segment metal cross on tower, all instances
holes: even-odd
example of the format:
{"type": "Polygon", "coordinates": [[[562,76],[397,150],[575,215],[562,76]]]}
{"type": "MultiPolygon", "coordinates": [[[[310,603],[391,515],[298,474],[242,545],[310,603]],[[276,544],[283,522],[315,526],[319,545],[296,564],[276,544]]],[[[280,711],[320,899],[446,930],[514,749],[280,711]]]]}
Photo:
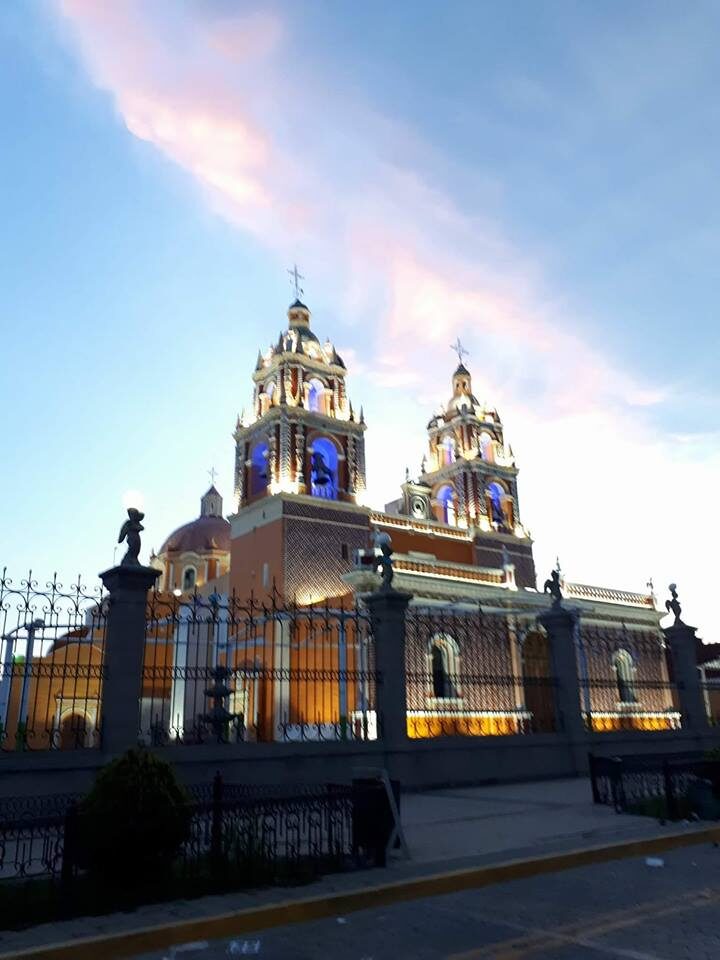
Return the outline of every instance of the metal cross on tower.
{"type": "Polygon", "coordinates": [[[459,362],[462,364],[464,354],[465,355],[469,355],[469,351],[464,347],[458,337],[455,343],[450,345],[450,348],[457,353],[459,362]]]}
{"type": "Polygon", "coordinates": [[[215,486],[214,485],[215,478],[219,475],[218,474],[214,467],[211,467],[211,469],[207,471],[207,472],[210,477],[211,481],[211,485],[215,486]]]}
{"type": "Polygon", "coordinates": [[[293,269],[288,269],[287,271],[291,278],[294,287],[295,297],[297,300],[305,292],[300,284],[300,281],[306,278],[298,272],[297,264],[294,264],[293,269]]]}

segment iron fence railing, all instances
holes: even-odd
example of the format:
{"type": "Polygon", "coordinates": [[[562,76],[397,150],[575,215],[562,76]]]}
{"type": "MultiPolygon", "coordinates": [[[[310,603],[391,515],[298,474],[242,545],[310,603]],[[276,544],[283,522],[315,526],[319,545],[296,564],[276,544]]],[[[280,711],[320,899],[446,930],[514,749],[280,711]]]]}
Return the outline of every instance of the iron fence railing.
{"type": "Polygon", "coordinates": [[[587,730],[599,733],[626,730],[648,731],[678,729],[681,725],[678,688],[672,677],[665,640],[660,631],[581,623],[576,638],[577,667],[580,684],[580,706],[587,730]]]}
{"type": "Polygon", "coordinates": [[[613,806],[616,811],[652,815],[662,819],[676,820],[691,817],[720,817],[720,801],[714,813],[711,809],[715,807],[713,796],[720,786],[720,761],[709,758],[698,752],[680,754],[636,755],[617,757],[588,756],[593,799],[595,803],[613,806]]]}
{"type": "Polygon", "coordinates": [[[510,614],[486,613],[480,608],[456,606],[410,606],[406,620],[406,661],[407,733],[413,738],[455,735],[482,736],[552,732],[558,729],[554,678],[551,671],[547,636],[529,621],[525,622],[510,614]]]}
{"type": "Polygon", "coordinates": [[[24,579],[13,581],[4,570],[0,578],[0,750],[42,750],[97,747],[101,744],[103,661],[107,613],[107,600],[101,586],[89,590],[80,579],[66,588],[55,576],[43,584],[30,574],[24,579]]]}
{"type": "Polygon", "coordinates": [[[374,642],[369,618],[359,606],[301,606],[274,598],[268,603],[219,596],[182,598],[154,592],[148,600],[146,643],[139,721],[140,740],[151,745],[187,745],[210,741],[239,742],[377,740],[380,724],[377,710],[374,642]]]}
{"type": "Polygon", "coordinates": [[[108,910],[123,906],[175,897],[194,896],[215,890],[244,888],[271,883],[291,883],[329,872],[384,864],[392,826],[388,817],[388,802],[383,783],[356,782],[322,786],[250,787],[223,783],[219,773],[211,784],[190,788],[190,834],[172,865],[172,873],[150,886],[139,876],[136,890],[99,889],[96,881],[82,868],[82,807],[77,796],[69,795],[32,800],[0,799],[0,914],[7,924],[21,926],[92,909],[108,910]]]}
{"type": "Polygon", "coordinates": [[[708,679],[700,683],[706,710],[707,721],[709,726],[714,727],[720,726],[720,678],[708,679]]]}

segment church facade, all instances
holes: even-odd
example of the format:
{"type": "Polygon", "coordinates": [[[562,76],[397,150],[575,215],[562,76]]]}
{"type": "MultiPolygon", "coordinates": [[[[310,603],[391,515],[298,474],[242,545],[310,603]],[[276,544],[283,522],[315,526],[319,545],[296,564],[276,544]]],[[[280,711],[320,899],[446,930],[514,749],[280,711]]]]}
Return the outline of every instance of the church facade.
{"type": "MultiPolygon", "coordinates": [[[[346,365],[331,342],[316,337],[308,307],[297,298],[287,311],[287,327],[257,360],[252,375],[252,405],[236,422],[233,506],[228,517],[214,484],[201,498],[199,515],[173,531],[150,561],[162,574],[148,608],[144,680],[139,697],[139,725],[144,742],[198,742],[207,736],[208,695],[221,668],[235,737],[246,740],[369,739],[382,735],[374,704],[373,638],[361,597],[379,585],[378,573],[361,561],[372,555],[377,534],[391,535],[395,586],[413,595],[406,619],[407,734],[419,738],[447,735],[486,736],[557,730],[562,719],[555,715],[551,650],[536,617],[548,609],[548,599],[537,587],[532,540],[522,520],[516,461],[497,410],[479,402],[458,345],[458,365],[449,373],[448,400],[427,422],[427,445],[418,476],[405,475],[397,498],[378,511],[366,503],[365,417],[349,396],[346,365]]],[[[566,604],[578,612],[576,646],[580,704],[589,730],[673,729],[680,720],[654,596],[562,581],[566,604]]],[[[96,744],[101,723],[103,628],[90,617],[87,624],[39,648],[32,663],[7,671],[0,694],[0,742],[13,743],[20,732],[42,748],[96,744]]]]}
{"type": "MultiPolygon", "coordinates": [[[[267,602],[272,597],[304,607],[323,604],[342,610],[377,585],[377,574],[357,562],[358,554],[372,550],[376,533],[388,533],[392,537],[396,586],[414,595],[408,622],[408,733],[417,737],[457,731],[478,735],[521,732],[549,711],[539,703],[537,679],[552,673],[546,641],[535,620],[548,603],[537,587],[532,540],[521,519],[517,464],[497,410],[478,401],[461,349],[449,385],[449,400],[427,422],[427,445],[418,477],[406,475],[398,497],[379,511],[366,505],[365,422],[362,407],[354,407],[347,388],[345,364],[330,341],[321,342],[312,329],[310,309],[298,299],[287,310],[287,327],[265,353],[259,352],[252,376],[252,407],[235,425],[235,508],[229,519],[228,576],[204,589],[267,602]],[[433,612],[450,606],[468,615],[454,636],[433,626],[433,612]],[[478,608],[494,618],[492,636],[466,628],[478,608]],[[465,682],[463,696],[458,695],[462,672],[506,678],[491,685],[465,682]]],[[[580,611],[587,651],[578,635],[584,706],[595,730],[631,725],[643,729],[672,728],[678,723],[653,595],[563,582],[565,596],[580,611]]],[[[301,722],[304,711],[332,725],[338,719],[339,701],[325,711],[301,684],[289,701],[278,702],[277,690],[264,690],[261,702],[276,705],[263,719],[262,729],[275,732],[289,716],[301,722]]],[[[291,649],[276,645],[257,658],[270,672],[281,662],[292,671],[338,666],[336,654],[326,649],[290,663],[291,649]]]]}

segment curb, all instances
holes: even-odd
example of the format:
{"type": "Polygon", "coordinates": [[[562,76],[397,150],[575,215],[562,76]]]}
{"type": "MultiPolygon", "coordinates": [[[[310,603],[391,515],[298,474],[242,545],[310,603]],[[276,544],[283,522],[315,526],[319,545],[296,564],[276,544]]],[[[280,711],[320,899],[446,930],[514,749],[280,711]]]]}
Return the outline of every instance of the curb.
{"type": "Polygon", "coordinates": [[[708,842],[720,843],[720,825],[656,837],[572,850],[565,852],[406,879],[362,889],[271,904],[211,916],[142,928],[131,931],[91,937],[0,954],[1,960],[115,960],[194,941],[220,939],[280,926],[337,916],[364,909],[486,886],[515,879],[528,878],[581,866],[635,856],[652,854],[708,842]]]}

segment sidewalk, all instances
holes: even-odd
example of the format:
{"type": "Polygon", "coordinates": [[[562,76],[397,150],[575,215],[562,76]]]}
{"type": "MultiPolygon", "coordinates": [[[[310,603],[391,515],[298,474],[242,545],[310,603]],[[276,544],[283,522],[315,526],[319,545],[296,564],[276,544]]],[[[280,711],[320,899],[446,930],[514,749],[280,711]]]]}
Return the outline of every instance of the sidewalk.
{"type": "Polygon", "coordinates": [[[617,842],[656,837],[682,828],[677,823],[663,827],[654,819],[616,814],[612,809],[593,805],[589,780],[567,780],[473,788],[448,789],[402,796],[402,819],[412,860],[393,860],[387,868],[332,875],[306,886],[233,893],[143,907],[131,913],[75,919],[16,932],[0,933],[0,954],[40,945],[138,929],[164,923],[203,918],[222,913],[310,897],[361,890],[399,880],[442,872],[617,842]]]}

